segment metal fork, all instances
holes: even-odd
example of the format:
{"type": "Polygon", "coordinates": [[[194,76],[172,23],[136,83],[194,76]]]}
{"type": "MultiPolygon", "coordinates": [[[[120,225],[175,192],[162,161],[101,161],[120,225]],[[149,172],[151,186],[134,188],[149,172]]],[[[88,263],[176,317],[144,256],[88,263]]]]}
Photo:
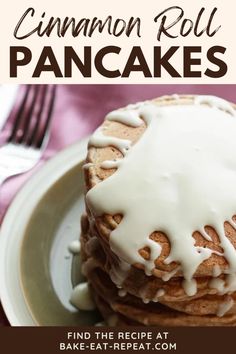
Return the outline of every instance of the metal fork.
{"type": "Polygon", "coordinates": [[[52,85],[27,85],[25,92],[18,110],[13,120],[12,125],[9,130],[8,138],[5,145],[0,148],[0,185],[9,177],[26,172],[34,167],[38,162],[47,144],[49,137],[49,132],[56,92],[56,86],[52,85]]]}

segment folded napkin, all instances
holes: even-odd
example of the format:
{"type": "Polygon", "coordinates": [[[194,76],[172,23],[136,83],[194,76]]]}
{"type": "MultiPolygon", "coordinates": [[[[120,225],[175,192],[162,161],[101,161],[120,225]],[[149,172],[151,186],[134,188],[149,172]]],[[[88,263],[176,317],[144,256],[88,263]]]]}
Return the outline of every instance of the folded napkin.
{"type": "MultiPolygon", "coordinates": [[[[34,173],[43,166],[44,162],[56,154],[58,151],[88,135],[103,121],[105,115],[110,111],[128,104],[169,94],[210,94],[222,97],[236,103],[236,85],[58,85],[49,144],[40,162],[34,169],[27,173],[16,177],[12,177],[0,187],[0,224],[7,209],[7,208],[18,191],[22,186],[30,177],[34,173]]],[[[4,325],[8,324],[0,307],[0,324],[4,325]]],[[[4,136],[4,132],[0,132],[0,136],[4,136]]],[[[13,110],[17,110],[16,104],[13,110]]]]}

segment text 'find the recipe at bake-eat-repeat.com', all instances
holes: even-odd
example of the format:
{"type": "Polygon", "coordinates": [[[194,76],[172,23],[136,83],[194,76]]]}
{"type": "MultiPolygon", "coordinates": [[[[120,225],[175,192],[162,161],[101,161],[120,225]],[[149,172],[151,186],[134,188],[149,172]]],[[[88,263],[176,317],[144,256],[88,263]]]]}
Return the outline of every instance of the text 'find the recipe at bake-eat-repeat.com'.
{"type": "Polygon", "coordinates": [[[58,343],[60,351],[98,351],[127,351],[127,350],[148,352],[146,351],[175,351],[177,348],[177,344],[171,337],[170,333],[166,331],[129,331],[125,330],[121,331],[103,330],[98,330],[90,333],[89,331],[67,332],[65,338],[58,343]]]}

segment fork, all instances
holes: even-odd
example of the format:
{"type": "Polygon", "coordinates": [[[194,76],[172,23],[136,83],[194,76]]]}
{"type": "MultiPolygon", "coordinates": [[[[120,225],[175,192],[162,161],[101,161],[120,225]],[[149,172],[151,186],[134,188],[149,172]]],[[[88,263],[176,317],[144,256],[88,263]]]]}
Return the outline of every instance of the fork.
{"type": "Polygon", "coordinates": [[[46,147],[49,137],[49,132],[56,92],[56,85],[27,85],[21,103],[17,112],[9,129],[8,137],[6,143],[0,149],[0,185],[7,179],[12,176],[26,172],[33,168],[39,161],[42,154],[46,147]]]}

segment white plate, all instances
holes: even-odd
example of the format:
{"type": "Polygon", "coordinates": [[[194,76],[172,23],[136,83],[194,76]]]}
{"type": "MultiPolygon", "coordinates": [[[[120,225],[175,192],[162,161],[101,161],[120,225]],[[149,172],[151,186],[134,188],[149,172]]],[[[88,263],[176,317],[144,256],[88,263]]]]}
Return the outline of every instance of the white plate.
{"type": "Polygon", "coordinates": [[[83,202],[83,181],[81,169],[81,164],[86,154],[87,139],[64,150],[51,160],[34,176],[28,182],[18,194],[9,209],[2,225],[0,235],[0,293],[2,304],[11,325],[16,326],[55,325],[75,325],[76,321],[81,325],[81,317],[84,324],[90,324],[95,321],[96,314],[94,318],[83,313],[78,316],[69,302],[69,296],[72,288],[71,281],[71,271],[72,257],[68,252],[67,247],[70,241],[77,238],[80,232],[80,216],[84,207],[83,202]],[[78,186],[66,185],[75,172],[79,173],[78,186]],[[65,198],[64,212],[58,218],[57,211],[65,198]],[[39,226],[42,231],[40,243],[35,239],[39,226]],[[30,259],[34,262],[43,262],[38,269],[36,263],[29,266],[27,263],[30,259]],[[61,311],[61,318],[52,317],[61,311]],[[50,196],[51,206],[47,206],[47,200],[50,196]],[[40,315],[44,307],[46,317],[40,315]],[[40,300],[41,309],[35,308],[40,300]],[[38,225],[36,231],[32,232],[34,225],[38,225]],[[71,193],[72,188],[76,187],[75,192],[71,193]],[[63,310],[65,315],[65,323],[63,316],[63,310]],[[34,261],[34,255],[38,259],[34,261]],[[54,308],[55,302],[58,306],[54,308]],[[46,248],[49,246],[50,252],[46,248]],[[45,283],[42,282],[45,277],[45,283]],[[37,277],[41,271],[41,275],[37,277]]]}

